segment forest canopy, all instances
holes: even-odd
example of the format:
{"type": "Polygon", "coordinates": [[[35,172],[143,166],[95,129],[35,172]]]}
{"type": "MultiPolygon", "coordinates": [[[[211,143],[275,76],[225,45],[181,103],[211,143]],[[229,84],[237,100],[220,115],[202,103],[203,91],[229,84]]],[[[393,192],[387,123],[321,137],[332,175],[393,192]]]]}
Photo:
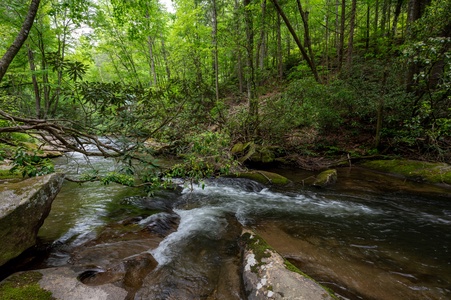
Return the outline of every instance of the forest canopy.
{"type": "Polygon", "coordinates": [[[168,153],[185,155],[185,165],[175,173],[186,174],[195,169],[203,176],[233,167],[235,163],[259,158],[265,162],[284,157],[301,163],[304,156],[388,154],[430,160],[449,161],[451,156],[451,2],[440,0],[289,0],[206,0],[174,0],[170,11],[158,0],[44,0],[38,1],[13,0],[0,2],[0,55],[7,54],[30,15],[32,6],[38,4],[31,30],[6,70],[4,60],[0,61],[0,70],[6,71],[0,83],[0,141],[5,145],[13,143],[15,131],[41,135],[51,142],[56,140],[70,149],[88,152],[82,145],[96,143],[106,155],[145,160],[155,154],[155,149],[149,150],[148,143],[163,145],[168,153]],[[96,136],[109,136],[122,141],[119,148],[100,142],[96,136]]]}

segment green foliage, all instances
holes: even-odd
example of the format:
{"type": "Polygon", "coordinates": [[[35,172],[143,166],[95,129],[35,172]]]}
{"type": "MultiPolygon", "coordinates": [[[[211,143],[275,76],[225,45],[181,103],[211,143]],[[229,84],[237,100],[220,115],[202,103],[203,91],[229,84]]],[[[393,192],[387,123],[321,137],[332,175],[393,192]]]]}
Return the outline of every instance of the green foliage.
{"type": "Polygon", "coordinates": [[[110,172],[101,178],[101,182],[106,185],[112,182],[128,186],[134,186],[135,182],[135,180],[133,176],[127,174],[123,174],[116,172],[110,172]]]}
{"type": "Polygon", "coordinates": [[[283,139],[285,134],[299,128],[315,128],[321,130],[334,128],[338,128],[342,123],[340,104],[344,99],[338,99],[350,92],[344,88],[338,89],[334,86],[328,86],[319,84],[311,78],[293,80],[281,96],[282,97],[273,98],[266,102],[262,108],[261,129],[264,139],[270,141],[270,143],[279,142],[283,139]]]}
{"type": "Polygon", "coordinates": [[[36,151],[33,152],[33,154],[29,154],[23,147],[19,147],[16,151],[13,158],[13,166],[10,171],[12,173],[18,173],[22,175],[22,177],[32,177],[39,176],[52,173],[54,172],[54,165],[50,159],[42,158],[37,155],[36,151]]]}
{"type": "Polygon", "coordinates": [[[230,142],[230,138],[227,134],[216,132],[203,132],[203,133],[192,135],[186,138],[189,145],[189,150],[183,154],[184,159],[183,163],[174,165],[168,173],[169,177],[186,179],[192,184],[197,182],[202,182],[202,179],[216,175],[225,175],[230,173],[236,168],[237,164],[233,159],[228,150],[230,142]]]}

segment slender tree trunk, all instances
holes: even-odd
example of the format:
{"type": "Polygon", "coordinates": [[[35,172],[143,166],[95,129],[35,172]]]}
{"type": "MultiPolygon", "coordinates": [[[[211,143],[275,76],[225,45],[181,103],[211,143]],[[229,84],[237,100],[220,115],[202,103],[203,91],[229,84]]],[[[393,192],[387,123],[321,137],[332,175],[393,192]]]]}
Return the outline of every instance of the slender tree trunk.
{"type": "Polygon", "coordinates": [[[320,79],[314,63],[310,58],[300,40],[290,22],[284,13],[277,0],[271,0],[276,8],[276,9],[284,21],[286,25],[297,45],[303,57],[306,61],[308,65],[311,70],[314,77],[317,82],[320,82],[320,79]]]}
{"type": "MultiPolygon", "coordinates": [[[[236,70],[236,75],[238,79],[239,87],[239,93],[243,95],[244,89],[243,68],[242,48],[240,39],[241,35],[239,33],[241,32],[241,28],[240,24],[243,22],[236,22],[235,25],[235,31],[237,34],[235,37],[235,43],[236,41],[235,50],[235,54],[237,59],[236,70]]],[[[241,16],[239,12],[240,10],[240,5],[239,0],[235,0],[234,10],[234,14],[235,20],[241,20],[241,16]]]]}
{"type": "Polygon", "coordinates": [[[365,35],[366,33],[365,40],[365,50],[367,51],[369,50],[370,38],[370,14],[371,10],[370,8],[370,4],[368,1],[367,6],[366,23],[366,30],[365,35]]]}
{"type": "Polygon", "coordinates": [[[40,113],[41,107],[41,99],[40,94],[39,87],[36,75],[36,69],[34,60],[34,56],[33,52],[28,44],[27,45],[28,59],[30,67],[32,78],[33,88],[35,96],[35,112],[36,118],[40,119],[41,111],[40,113]]]}
{"type": "Polygon", "coordinates": [[[155,68],[155,61],[153,51],[153,44],[152,37],[150,36],[148,36],[147,44],[148,44],[149,57],[150,69],[150,73],[152,80],[151,86],[152,85],[156,86],[157,84],[157,76],[155,68]]]}
{"type": "Polygon", "coordinates": [[[43,99],[44,103],[42,104],[43,108],[40,113],[41,117],[45,119],[47,117],[48,111],[50,104],[50,96],[51,90],[48,77],[48,65],[46,57],[46,52],[43,35],[41,31],[37,30],[38,36],[38,46],[41,56],[41,65],[42,81],[43,99]]]}
{"type": "Polygon", "coordinates": [[[277,34],[277,65],[279,81],[283,79],[283,58],[282,47],[282,43],[281,26],[282,26],[281,22],[281,18],[279,14],[277,14],[276,34],[277,34]]]}
{"type": "Polygon", "coordinates": [[[255,71],[253,63],[254,33],[252,15],[248,8],[252,0],[243,0],[244,9],[245,27],[247,43],[246,44],[246,70],[245,74],[246,78],[246,83],[248,102],[248,124],[247,128],[248,132],[248,139],[253,140],[258,134],[258,99],[255,94],[255,71]]]}
{"type": "Polygon", "coordinates": [[[391,33],[391,37],[394,38],[396,34],[397,27],[398,21],[401,11],[402,6],[404,1],[402,0],[397,0],[397,2],[395,10],[394,16],[391,33]]]}
{"type": "Polygon", "coordinates": [[[161,42],[163,58],[165,65],[166,72],[167,78],[168,82],[169,81],[171,77],[171,73],[167,56],[167,52],[166,49],[163,35],[160,32],[161,42]]]}
{"type": "Polygon", "coordinates": [[[348,44],[347,55],[347,64],[348,68],[350,68],[352,64],[353,41],[354,37],[355,25],[356,12],[357,0],[352,0],[351,14],[350,19],[350,28],[348,44]]]}
{"type": "Polygon", "coordinates": [[[216,101],[219,101],[219,71],[218,56],[218,52],[217,31],[217,5],[216,0],[213,0],[212,3],[213,3],[212,12],[212,31],[213,53],[213,67],[214,73],[215,91],[216,101]]]}
{"type": "Polygon", "coordinates": [[[341,13],[340,32],[340,37],[338,51],[338,72],[340,72],[342,68],[344,53],[344,46],[345,30],[345,26],[346,10],[345,12],[346,4],[346,0],[342,0],[341,5],[341,13]]]}
{"type": "Polygon", "coordinates": [[[381,96],[380,94],[377,110],[377,122],[376,127],[375,144],[375,148],[378,149],[380,148],[381,134],[382,128],[383,114],[385,98],[386,90],[386,83],[388,75],[388,71],[386,69],[383,74],[381,96]]]}
{"type": "Polygon", "coordinates": [[[339,14],[340,0],[335,0],[335,37],[334,44],[337,51],[337,58],[339,55],[339,29],[340,23],[339,14]]]}
{"type": "Polygon", "coordinates": [[[29,33],[31,29],[39,7],[40,0],[32,0],[30,4],[28,12],[26,17],[23,23],[20,31],[12,44],[0,60],[0,82],[1,82],[10,64],[19,51],[22,46],[27,38],[29,33]]]}
{"type": "MultiPolygon", "coordinates": [[[[297,0],[297,5],[303,22],[305,46],[307,47],[310,59],[311,59],[312,69],[317,70],[313,52],[311,44],[311,40],[308,22],[308,15],[309,13],[303,10],[300,0],[297,0]]],[[[319,76],[317,74],[314,78],[318,81],[317,77],[319,76]]]]}
{"type": "Polygon", "coordinates": [[[387,18],[389,7],[389,0],[383,0],[382,15],[380,27],[381,27],[381,36],[385,36],[386,32],[386,28],[387,18]]]}
{"type": "MultiPolygon", "coordinates": [[[[408,34],[411,35],[410,29],[411,25],[422,16],[425,8],[429,3],[429,0],[410,0],[408,10],[408,34]]],[[[406,76],[406,91],[409,93],[416,93],[415,89],[416,83],[415,76],[419,71],[419,64],[413,63],[409,65],[406,76]]]]}
{"type": "Polygon", "coordinates": [[[378,33],[379,27],[378,29],[379,15],[379,0],[376,0],[375,5],[374,22],[374,34],[377,38],[378,35],[378,33]]]}
{"type": "Polygon", "coordinates": [[[261,1],[261,16],[260,33],[256,51],[256,66],[261,70],[265,69],[264,68],[264,62],[266,54],[265,52],[266,48],[265,38],[266,36],[266,0],[261,1]]]}

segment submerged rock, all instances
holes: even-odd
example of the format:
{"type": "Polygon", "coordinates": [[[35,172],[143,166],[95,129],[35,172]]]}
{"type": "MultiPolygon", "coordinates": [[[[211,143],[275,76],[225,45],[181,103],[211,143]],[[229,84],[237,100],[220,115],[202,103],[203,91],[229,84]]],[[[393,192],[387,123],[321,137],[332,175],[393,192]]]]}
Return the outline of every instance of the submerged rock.
{"type": "Polygon", "coordinates": [[[50,211],[52,202],[58,193],[63,183],[64,175],[57,173],[36,177],[13,183],[5,183],[0,186],[0,239],[2,245],[0,249],[0,266],[21,254],[25,250],[35,245],[38,231],[50,211]]]}
{"type": "Polygon", "coordinates": [[[318,175],[313,183],[313,186],[322,187],[324,187],[335,184],[337,180],[337,172],[335,169],[331,169],[322,172],[318,175]]]}
{"type": "Polygon", "coordinates": [[[110,283],[97,286],[89,286],[82,283],[81,281],[77,280],[77,273],[72,269],[68,267],[61,267],[59,268],[53,268],[38,270],[43,275],[42,279],[38,282],[40,287],[43,289],[51,292],[54,299],[67,300],[83,300],[87,299],[108,300],[120,300],[125,299],[128,294],[126,290],[110,283]]]}
{"type": "Polygon", "coordinates": [[[418,161],[412,160],[394,159],[392,160],[377,160],[365,162],[361,165],[367,168],[378,171],[396,174],[411,180],[419,182],[423,182],[435,184],[444,184],[451,185],[451,165],[446,163],[418,161]]]}
{"type": "Polygon", "coordinates": [[[245,172],[239,173],[235,176],[238,178],[245,178],[253,180],[266,185],[268,184],[281,185],[285,185],[290,183],[291,181],[285,177],[281,175],[275,173],[264,171],[254,170],[256,171],[245,172]]]}
{"type": "Polygon", "coordinates": [[[252,232],[244,232],[241,239],[244,244],[243,251],[243,279],[245,292],[248,300],[271,299],[282,299],[293,300],[297,299],[320,300],[334,299],[335,297],[327,290],[310,278],[301,272],[295,267],[285,260],[261,238],[252,232]]]}

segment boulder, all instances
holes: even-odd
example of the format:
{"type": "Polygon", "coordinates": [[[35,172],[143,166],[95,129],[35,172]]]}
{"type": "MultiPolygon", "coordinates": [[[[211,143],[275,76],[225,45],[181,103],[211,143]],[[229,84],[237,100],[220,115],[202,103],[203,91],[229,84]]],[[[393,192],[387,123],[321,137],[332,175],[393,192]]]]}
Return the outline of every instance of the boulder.
{"type": "Polygon", "coordinates": [[[59,173],[56,173],[43,176],[36,177],[13,183],[9,182],[3,183],[0,187],[0,238],[2,246],[0,249],[0,266],[19,255],[25,250],[35,245],[38,231],[50,211],[52,202],[58,193],[63,183],[64,175],[59,173]]]}
{"type": "Polygon", "coordinates": [[[252,171],[239,173],[235,175],[238,178],[245,178],[253,180],[266,185],[268,184],[279,185],[285,185],[290,183],[291,181],[285,177],[276,173],[269,172],[267,171],[256,170],[252,171]]]}
{"type": "Polygon", "coordinates": [[[331,169],[322,172],[318,175],[317,176],[313,184],[313,186],[320,187],[324,187],[335,184],[337,180],[337,172],[335,169],[331,169]]]}
{"type": "Polygon", "coordinates": [[[245,231],[241,238],[243,245],[243,272],[242,272],[244,287],[246,295],[248,300],[270,299],[299,300],[303,299],[308,300],[321,300],[336,299],[333,294],[297,269],[274,250],[260,237],[253,232],[245,231]]]}

